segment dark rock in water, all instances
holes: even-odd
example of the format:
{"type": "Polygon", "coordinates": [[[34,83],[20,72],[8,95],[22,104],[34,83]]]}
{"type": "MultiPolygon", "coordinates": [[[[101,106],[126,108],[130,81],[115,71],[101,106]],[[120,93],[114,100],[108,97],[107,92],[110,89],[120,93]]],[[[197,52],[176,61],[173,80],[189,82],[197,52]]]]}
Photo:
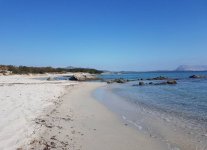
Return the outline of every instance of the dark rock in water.
{"type": "Polygon", "coordinates": [[[79,81],[77,80],[79,79],[74,76],[73,76],[68,79],[70,80],[75,81],[79,81]]]}
{"type": "Polygon", "coordinates": [[[165,80],[169,79],[169,78],[161,76],[158,77],[146,79],[149,80],[165,80]]]}
{"type": "Polygon", "coordinates": [[[168,79],[167,84],[177,84],[176,80],[169,80],[168,79]]]}
{"type": "Polygon", "coordinates": [[[156,83],[150,82],[145,84],[144,82],[140,81],[139,84],[135,84],[132,86],[138,86],[151,85],[170,85],[177,84],[176,80],[168,80],[168,81],[156,83]]]}
{"type": "Polygon", "coordinates": [[[110,80],[106,82],[108,83],[107,84],[115,83],[112,81],[114,80],[110,80]]]}
{"type": "Polygon", "coordinates": [[[119,79],[115,79],[113,80],[107,81],[108,84],[115,83],[125,83],[130,81],[131,80],[119,79]]]}
{"type": "Polygon", "coordinates": [[[143,82],[139,82],[139,86],[142,86],[146,84],[143,82]]]}
{"type": "Polygon", "coordinates": [[[66,78],[70,78],[72,76],[70,75],[67,75],[62,77],[66,78]]]}
{"type": "Polygon", "coordinates": [[[145,84],[145,83],[141,81],[141,82],[138,83],[140,84],[134,84],[131,86],[144,86],[145,84]]]}
{"type": "Polygon", "coordinates": [[[177,84],[176,80],[169,80],[166,82],[156,83],[153,85],[166,85],[171,84],[169,85],[177,84]]]}
{"type": "Polygon", "coordinates": [[[205,76],[197,75],[193,75],[188,78],[195,78],[193,79],[198,78],[205,78],[205,76]]]}
{"type": "Polygon", "coordinates": [[[117,83],[125,83],[126,81],[122,79],[115,79],[114,82],[117,83]]]}

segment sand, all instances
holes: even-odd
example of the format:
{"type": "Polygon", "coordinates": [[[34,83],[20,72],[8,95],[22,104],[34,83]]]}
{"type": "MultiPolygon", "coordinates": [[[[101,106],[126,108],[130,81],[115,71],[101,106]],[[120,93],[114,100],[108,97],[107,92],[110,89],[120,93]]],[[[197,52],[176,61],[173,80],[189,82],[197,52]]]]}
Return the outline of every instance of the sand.
{"type": "Polygon", "coordinates": [[[19,148],[26,149],[59,149],[82,150],[148,150],[165,150],[168,148],[158,141],[143,134],[125,124],[114,114],[108,110],[105,106],[100,103],[92,96],[92,92],[97,88],[102,86],[106,83],[93,83],[95,82],[84,83],[82,82],[72,88],[68,88],[66,93],[56,105],[48,109],[47,113],[36,118],[37,130],[35,130],[29,143],[26,144],[19,148]]]}
{"type": "MultiPolygon", "coordinates": [[[[32,78],[38,78],[42,76],[13,75],[15,76],[0,76],[0,108],[1,106],[0,113],[0,150],[13,150],[26,143],[30,140],[31,135],[33,135],[36,128],[35,119],[50,107],[56,104],[61,97],[66,92],[65,90],[67,86],[71,86],[78,83],[63,81],[46,81],[34,79],[32,78]]],[[[44,77],[48,77],[54,75],[44,75],[44,77]]]]}
{"type": "Polygon", "coordinates": [[[106,83],[96,82],[83,82],[61,81],[54,81],[40,80],[39,77],[49,78],[47,77],[59,76],[57,75],[46,74],[48,75],[34,76],[23,75],[5,76],[0,76],[0,147],[1,150],[13,150],[17,149],[22,150],[32,149],[45,150],[51,149],[58,150],[66,149],[73,150],[127,150],[166,150],[170,148],[161,141],[135,129],[125,122],[118,116],[112,112],[104,105],[95,99],[92,93],[98,88],[106,85],[106,83]]]}

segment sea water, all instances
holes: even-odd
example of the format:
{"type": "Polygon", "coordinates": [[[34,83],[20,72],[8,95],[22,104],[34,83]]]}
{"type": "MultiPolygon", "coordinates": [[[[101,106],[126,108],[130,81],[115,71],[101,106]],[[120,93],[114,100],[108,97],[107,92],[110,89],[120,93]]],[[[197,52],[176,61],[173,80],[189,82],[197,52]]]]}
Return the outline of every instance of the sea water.
{"type": "MultiPolygon", "coordinates": [[[[160,140],[171,141],[171,149],[173,149],[172,142],[179,148],[179,142],[176,143],[176,137],[184,138],[184,137],[188,136],[189,140],[186,138],[190,143],[194,142],[195,147],[193,148],[203,150],[207,149],[206,136],[207,138],[207,78],[193,79],[188,77],[194,74],[207,76],[207,72],[145,72],[141,73],[108,74],[99,76],[104,80],[108,80],[120,78],[131,80],[136,80],[142,78],[142,81],[146,83],[153,82],[163,82],[161,81],[149,81],[145,79],[161,76],[177,79],[177,85],[155,85],[135,86],[139,81],[134,81],[121,84],[110,84],[95,91],[95,96],[112,110],[119,114],[123,120],[127,120],[128,122],[144,132],[149,132],[151,136],[159,137],[160,140]],[[160,125],[163,125],[162,120],[166,126],[169,126],[169,131],[163,132],[165,126],[161,129],[160,125]],[[175,139],[170,135],[174,134],[175,139]],[[180,134],[179,136],[175,134],[180,134]]],[[[186,143],[184,139],[181,145],[186,143]]]]}

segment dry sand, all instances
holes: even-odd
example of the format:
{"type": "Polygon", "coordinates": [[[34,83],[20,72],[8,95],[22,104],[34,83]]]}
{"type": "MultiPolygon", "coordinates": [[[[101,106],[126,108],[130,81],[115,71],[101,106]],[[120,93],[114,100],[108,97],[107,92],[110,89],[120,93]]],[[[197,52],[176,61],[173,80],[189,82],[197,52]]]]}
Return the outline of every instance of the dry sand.
{"type": "MultiPolygon", "coordinates": [[[[12,76],[0,76],[0,107],[1,105],[0,114],[0,150],[12,150],[29,141],[29,139],[34,132],[37,126],[36,127],[35,119],[50,107],[55,105],[59,101],[61,96],[66,92],[65,90],[67,86],[73,85],[78,83],[63,81],[48,81],[33,79],[34,78],[38,78],[44,76],[35,76],[17,75],[12,76]]],[[[52,75],[44,75],[45,78],[52,75]]]]}
{"type": "Polygon", "coordinates": [[[121,122],[118,117],[111,112],[103,105],[94,99],[91,92],[97,88],[104,85],[104,83],[97,83],[92,82],[88,83],[81,83],[72,88],[69,88],[67,93],[62,98],[55,106],[51,107],[45,115],[40,115],[36,120],[37,127],[34,133],[30,142],[22,146],[21,148],[26,149],[59,149],[82,150],[164,150],[168,149],[158,141],[145,135],[121,122]]]}

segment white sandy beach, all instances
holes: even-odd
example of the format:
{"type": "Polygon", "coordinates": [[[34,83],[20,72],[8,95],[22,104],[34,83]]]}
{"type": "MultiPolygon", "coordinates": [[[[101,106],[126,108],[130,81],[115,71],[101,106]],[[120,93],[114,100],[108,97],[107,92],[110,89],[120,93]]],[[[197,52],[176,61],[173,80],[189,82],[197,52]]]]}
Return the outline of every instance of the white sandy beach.
{"type": "MultiPolygon", "coordinates": [[[[34,77],[19,75],[13,76],[0,76],[0,107],[1,105],[0,114],[0,150],[6,149],[5,150],[15,149],[19,146],[27,142],[29,138],[34,131],[35,127],[34,119],[38,116],[43,113],[45,109],[57,102],[57,101],[65,92],[65,87],[71,85],[76,84],[66,81],[44,81],[32,79],[34,77]]],[[[38,78],[40,76],[34,76],[38,78]]]]}
{"type": "Polygon", "coordinates": [[[0,76],[0,128],[0,149],[4,150],[27,149],[32,149],[45,150],[49,149],[92,150],[124,150],[128,149],[133,150],[166,150],[170,148],[161,141],[135,129],[120,120],[121,119],[93,97],[92,92],[96,89],[105,85],[107,83],[95,82],[83,82],[61,81],[53,81],[39,80],[40,77],[48,77],[52,75],[38,76],[24,76],[17,75],[13,76],[0,76]]]}
{"type": "MultiPolygon", "coordinates": [[[[104,85],[104,83],[96,83],[92,82],[88,83],[82,82],[80,83],[68,81],[52,81],[38,80],[33,78],[39,78],[39,76],[24,76],[17,75],[13,76],[0,76],[0,103],[1,107],[0,114],[0,149],[4,150],[25,149],[74,149],[90,150],[94,149],[105,150],[124,150],[130,148],[131,150],[136,149],[148,150],[153,149],[165,150],[162,144],[139,133],[135,130],[127,126],[122,122],[104,106],[97,101],[92,97],[91,92],[97,88],[104,85]]],[[[46,75],[47,77],[51,75],[46,75]]]]}
{"type": "Polygon", "coordinates": [[[124,150],[128,149],[133,150],[141,149],[142,150],[164,150],[167,148],[159,142],[140,133],[136,130],[129,127],[122,122],[112,113],[104,106],[97,101],[92,97],[91,92],[97,88],[104,85],[104,83],[97,83],[92,82],[88,83],[81,83],[68,91],[66,95],[62,99],[61,103],[54,108],[49,110],[47,114],[41,116],[37,119],[37,123],[41,125],[41,128],[33,135],[33,139],[29,145],[24,145],[23,149],[64,149],[79,150],[77,149],[86,150],[124,150]]]}

